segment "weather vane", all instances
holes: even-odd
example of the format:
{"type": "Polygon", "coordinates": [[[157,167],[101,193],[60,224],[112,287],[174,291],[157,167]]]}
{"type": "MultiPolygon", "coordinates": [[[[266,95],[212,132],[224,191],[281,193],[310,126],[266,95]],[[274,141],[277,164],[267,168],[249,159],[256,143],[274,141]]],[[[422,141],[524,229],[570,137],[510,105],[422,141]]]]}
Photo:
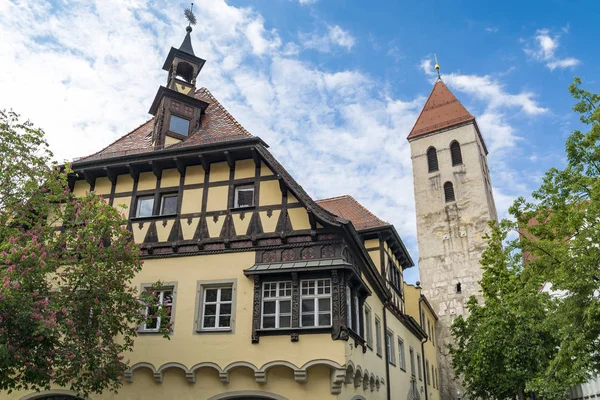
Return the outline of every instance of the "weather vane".
{"type": "Polygon", "coordinates": [[[435,64],[435,68],[437,72],[438,78],[438,80],[441,80],[440,71],[440,66],[438,62],[436,54],[434,53],[435,64]]]}
{"type": "Polygon", "coordinates": [[[189,23],[188,26],[189,31],[191,31],[191,25],[196,25],[197,20],[193,12],[193,7],[194,3],[191,3],[191,7],[184,10],[184,14],[189,23]]]}

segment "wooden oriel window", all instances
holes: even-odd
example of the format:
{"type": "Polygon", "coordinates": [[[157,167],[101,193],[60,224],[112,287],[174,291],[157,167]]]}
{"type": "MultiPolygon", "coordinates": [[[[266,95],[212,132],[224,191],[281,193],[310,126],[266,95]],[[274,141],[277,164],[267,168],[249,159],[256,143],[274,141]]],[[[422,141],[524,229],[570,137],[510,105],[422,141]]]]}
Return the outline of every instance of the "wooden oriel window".
{"type": "Polygon", "coordinates": [[[451,202],[455,201],[455,195],[453,185],[451,182],[445,182],[443,188],[444,188],[445,202],[451,202]]]}
{"type": "Polygon", "coordinates": [[[460,145],[457,141],[453,141],[450,145],[450,150],[452,162],[452,166],[460,165],[463,164],[462,157],[461,149],[460,145]]]}
{"type": "Polygon", "coordinates": [[[428,171],[429,172],[435,172],[439,170],[438,164],[437,151],[435,147],[430,147],[427,151],[428,171]]]}

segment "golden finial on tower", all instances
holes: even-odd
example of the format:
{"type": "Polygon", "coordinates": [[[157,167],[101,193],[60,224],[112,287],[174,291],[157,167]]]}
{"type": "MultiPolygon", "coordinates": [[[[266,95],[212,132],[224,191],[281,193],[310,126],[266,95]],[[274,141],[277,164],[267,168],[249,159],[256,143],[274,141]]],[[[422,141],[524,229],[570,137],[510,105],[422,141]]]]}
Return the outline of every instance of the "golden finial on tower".
{"type": "Polygon", "coordinates": [[[440,80],[441,80],[440,71],[440,66],[438,62],[436,54],[434,53],[435,64],[435,68],[437,72],[438,78],[440,80]]]}

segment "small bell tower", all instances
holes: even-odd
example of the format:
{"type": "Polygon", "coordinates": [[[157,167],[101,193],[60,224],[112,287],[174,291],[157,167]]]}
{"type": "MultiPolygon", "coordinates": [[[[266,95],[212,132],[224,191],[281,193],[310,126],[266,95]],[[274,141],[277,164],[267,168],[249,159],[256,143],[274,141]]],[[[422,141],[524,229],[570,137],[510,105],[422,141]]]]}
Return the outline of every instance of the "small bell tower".
{"type": "Polygon", "coordinates": [[[152,142],[155,149],[167,147],[185,140],[201,127],[201,117],[208,104],[194,97],[196,90],[196,79],[204,65],[205,60],[195,56],[191,41],[192,26],[197,22],[193,12],[193,2],[191,8],[185,10],[185,15],[189,22],[184,40],[179,48],[171,47],[162,69],[168,71],[167,86],[160,86],[149,111],[155,118],[152,138],[152,142]]]}

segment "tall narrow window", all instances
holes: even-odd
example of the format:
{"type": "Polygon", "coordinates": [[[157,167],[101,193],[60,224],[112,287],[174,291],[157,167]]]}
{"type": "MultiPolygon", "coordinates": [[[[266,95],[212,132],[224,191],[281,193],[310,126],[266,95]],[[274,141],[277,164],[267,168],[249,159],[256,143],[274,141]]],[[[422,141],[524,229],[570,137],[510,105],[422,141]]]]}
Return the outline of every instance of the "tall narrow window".
{"type": "Polygon", "coordinates": [[[352,328],[353,319],[352,314],[352,301],[351,288],[348,286],[346,286],[346,308],[347,324],[348,328],[352,328]]]}
{"type": "Polygon", "coordinates": [[[427,151],[428,171],[431,172],[435,172],[439,170],[438,165],[437,151],[436,151],[435,147],[430,147],[427,151]]]}
{"type": "Polygon", "coordinates": [[[331,303],[332,299],[331,294],[331,279],[317,279],[315,280],[305,280],[301,282],[301,326],[306,327],[316,327],[331,326],[331,303]]]}
{"type": "Polygon", "coordinates": [[[380,320],[377,316],[375,319],[375,332],[376,338],[375,336],[376,342],[376,354],[380,356],[382,355],[381,340],[381,322],[380,320]]]}
{"type": "Polygon", "coordinates": [[[429,366],[429,362],[430,361],[426,360],[426,366],[425,370],[426,380],[428,385],[431,385],[430,375],[429,366]]]}
{"type": "Polygon", "coordinates": [[[372,313],[371,308],[367,305],[365,304],[364,316],[364,320],[367,346],[372,349],[373,345],[372,319],[372,313]]]}
{"type": "Polygon", "coordinates": [[[457,283],[456,286],[456,293],[458,294],[462,293],[462,290],[461,283],[457,283]]]}
{"type": "Polygon", "coordinates": [[[386,333],[386,349],[387,353],[388,363],[395,365],[396,361],[395,360],[394,336],[393,332],[392,332],[388,330],[386,333]]]}
{"type": "Polygon", "coordinates": [[[398,342],[399,360],[399,365],[402,370],[406,371],[406,366],[405,353],[404,342],[399,336],[398,338],[398,342]]]}
{"type": "Polygon", "coordinates": [[[354,326],[353,328],[358,335],[360,336],[361,335],[360,322],[360,313],[359,300],[357,295],[355,295],[353,299],[354,303],[355,318],[354,319],[354,326]]]}
{"type": "Polygon", "coordinates": [[[418,376],[419,380],[422,380],[422,371],[421,356],[418,352],[417,354],[417,362],[418,376]]]}
{"type": "Polygon", "coordinates": [[[457,141],[453,141],[450,145],[450,148],[452,163],[453,166],[460,165],[463,163],[460,145],[457,141]]]}
{"type": "Polygon", "coordinates": [[[292,289],[292,281],[286,281],[284,282],[265,282],[263,286],[262,319],[262,328],[287,328],[291,327],[291,311],[292,289]]]}
{"type": "Polygon", "coordinates": [[[415,376],[415,366],[414,351],[412,347],[409,348],[410,361],[411,375],[414,376],[415,376]]]}
{"type": "Polygon", "coordinates": [[[172,309],[174,302],[174,287],[166,287],[159,290],[154,291],[154,295],[157,299],[157,305],[152,307],[148,306],[145,311],[145,315],[150,321],[143,324],[142,329],[143,332],[158,332],[160,328],[165,326],[171,319],[172,309]],[[161,321],[161,317],[157,316],[158,311],[163,308],[166,308],[167,312],[166,320],[161,321]]]}
{"type": "Polygon", "coordinates": [[[451,202],[455,201],[455,195],[453,185],[451,182],[447,182],[445,183],[444,184],[444,188],[445,202],[451,202]]]}

